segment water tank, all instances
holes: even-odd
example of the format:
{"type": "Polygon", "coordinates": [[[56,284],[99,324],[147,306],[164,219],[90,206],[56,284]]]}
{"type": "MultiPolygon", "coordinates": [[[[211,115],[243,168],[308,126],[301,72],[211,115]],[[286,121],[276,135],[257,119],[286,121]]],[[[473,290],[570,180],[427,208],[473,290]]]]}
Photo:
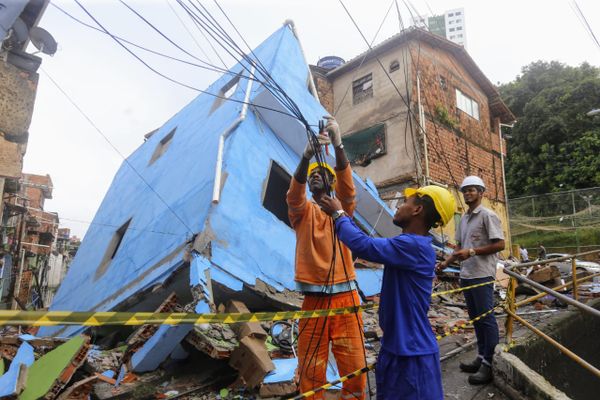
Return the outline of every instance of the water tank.
{"type": "Polygon", "coordinates": [[[318,60],[317,65],[318,66],[325,69],[330,70],[334,69],[345,63],[345,60],[340,57],[336,56],[325,56],[327,57],[323,57],[318,60]]]}

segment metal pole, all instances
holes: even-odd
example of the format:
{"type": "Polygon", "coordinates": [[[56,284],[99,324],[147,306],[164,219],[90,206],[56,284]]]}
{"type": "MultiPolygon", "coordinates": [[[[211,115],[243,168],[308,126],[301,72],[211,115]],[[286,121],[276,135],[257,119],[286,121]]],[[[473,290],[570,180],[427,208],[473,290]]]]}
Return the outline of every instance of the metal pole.
{"type": "Polygon", "coordinates": [[[511,313],[514,313],[516,310],[515,300],[515,296],[517,281],[514,277],[511,277],[509,283],[507,294],[507,311],[510,310],[511,312],[507,316],[505,323],[506,335],[506,342],[509,346],[512,341],[513,327],[513,319],[511,313]]]}
{"type": "Polygon", "coordinates": [[[423,137],[424,160],[425,166],[425,172],[424,185],[428,185],[430,176],[429,170],[428,149],[427,136],[425,127],[425,123],[424,110],[421,102],[420,87],[420,76],[417,70],[417,98],[419,119],[419,123],[423,137]]]}
{"type": "Polygon", "coordinates": [[[571,260],[572,271],[573,287],[573,298],[578,301],[578,290],[576,262],[576,258],[574,256],[571,260]]]}
{"type": "Polygon", "coordinates": [[[502,175],[504,196],[505,204],[505,208],[507,220],[507,226],[509,242],[509,253],[511,257],[513,255],[512,248],[512,236],[510,224],[510,216],[509,201],[507,192],[506,179],[505,168],[503,143],[502,126],[506,126],[511,128],[514,127],[514,124],[510,125],[499,122],[499,140],[500,154],[502,175]]]}
{"type": "Polygon", "coordinates": [[[600,318],[600,310],[591,307],[553,290],[542,285],[511,270],[507,268],[503,268],[504,272],[522,282],[524,282],[533,287],[539,290],[547,293],[559,299],[564,302],[580,309],[581,310],[600,318]]]}
{"type": "Polygon", "coordinates": [[[577,253],[581,252],[580,251],[580,246],[577,227],[575,223],[575,217],[576,213],[575,200],[574,191],[571,191],[572,205],[573,214],[572,215],[572,225],[575,231],[576,243],[577,249],[577,253]]]}
{"type": "MultiPolygon", "coordinates": [[[[517,308],[530,303],[543,297],[548,295],[544,292],[538,294],[531,297],[525,299],[516,303],[517,308]]],[[[586,281],[587,281],[596,277],[600,276],[600,272],[595,274],[589,275],[583,278],[578,280],[579,283],[586,281]]],[[[568,287],[572,285],[573,283],[572,281],[565,284],[552,288],[554,290],[560,290],[568,287]]]]}

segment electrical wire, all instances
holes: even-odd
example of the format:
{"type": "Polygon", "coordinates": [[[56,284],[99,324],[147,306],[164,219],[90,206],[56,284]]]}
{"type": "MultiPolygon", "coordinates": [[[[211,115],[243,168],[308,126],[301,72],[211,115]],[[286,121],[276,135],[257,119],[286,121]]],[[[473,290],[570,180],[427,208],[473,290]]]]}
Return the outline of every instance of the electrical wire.
{"type": "Polygon", "coordinates": [[[193,231],[173,209],[169,205],[164,199],[147,181],[142,175],[119,150],[97,125],[92,120],[66,92],[42,67],[42,71],[54,85],[90,124],[94,129],[124,161],[128,166],[165,206],[188,231],[192,235],[193,231]]]}

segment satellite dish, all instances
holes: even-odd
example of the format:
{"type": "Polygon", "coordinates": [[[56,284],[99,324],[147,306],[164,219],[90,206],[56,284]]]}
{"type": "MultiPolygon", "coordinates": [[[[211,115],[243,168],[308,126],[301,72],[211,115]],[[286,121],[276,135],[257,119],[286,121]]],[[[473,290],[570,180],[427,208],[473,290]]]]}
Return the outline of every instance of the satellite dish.
{"type": "Polygon", "coordinates": [[[15,41],[20,44],[24,42],[28,39],[28,28],[24,21],[22,19],[18,18],[17,18],[13,24],[12,28],[15,41]]]}
{"type": "Polygon", "coordinates": [[[56,53],[57,49],[57,43],[50,33],[44,29],[39,27],[32,27],[29,32],[29,36],[32,43],[39,51],[45,54],[52,55],[56,53]]]}

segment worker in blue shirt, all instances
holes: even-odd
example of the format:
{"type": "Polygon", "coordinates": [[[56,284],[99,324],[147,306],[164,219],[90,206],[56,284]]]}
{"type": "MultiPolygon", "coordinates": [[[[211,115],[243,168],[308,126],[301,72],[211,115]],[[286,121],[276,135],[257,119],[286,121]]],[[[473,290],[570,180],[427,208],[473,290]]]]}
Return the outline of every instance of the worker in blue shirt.
{"type": "Polygon", "coordinates": [[[456,206],[454,198],[449,191],[437,186],[427,186],[417,189],[405,189],[405,200],[398,208],[392,221],[402,229],[402,234],[392,238],[373,238],[363,233],[345,213],[339,200],[326,196],[318,203],[322,209],[334,218],[336,232],[340,240],[357,256],[367,260],[385,264],[379,310],[379,324],[383,333],[376,369],[377,399],[443,400],[443,394],[438,344],[427,316],[430,304],[436,259],[429,232],[431,228],[446,224],[453,217],[456,206]]]}

